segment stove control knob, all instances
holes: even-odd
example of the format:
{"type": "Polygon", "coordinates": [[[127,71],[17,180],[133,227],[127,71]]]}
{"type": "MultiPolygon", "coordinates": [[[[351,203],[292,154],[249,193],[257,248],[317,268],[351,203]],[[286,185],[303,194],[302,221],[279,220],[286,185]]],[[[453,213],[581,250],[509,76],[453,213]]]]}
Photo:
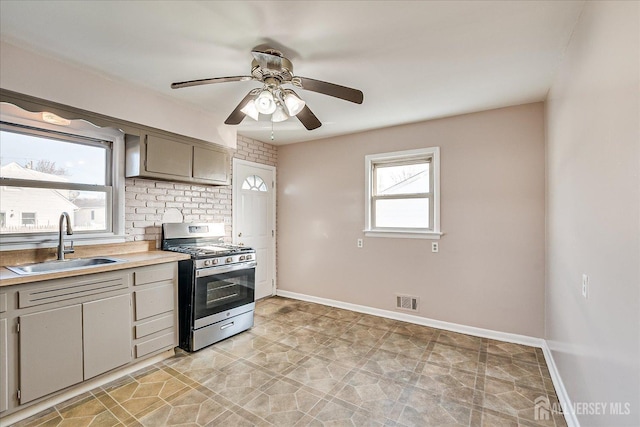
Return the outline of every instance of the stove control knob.
{"type": "Polygon", "coordinates": [[[234,260],[233,259],[232,257],[228,257],[227,259],[226,257],[226,263],[230,263],[234,260]]]}
{"type": "Polygon", "coordinates": [[[213,259],[212,262],[213,266],[214,265],[218,264],[219,260],[217,259],[213,259]]]}
{"type": "Polygon", "coordinates": [[[246,255],[246,260],[251,260],[252,259],[252,255],[246,255]]]}
{"type": "Polygon", "coordinates": [[[205,266],[210,266],[212,263],[212,261],[210,260],[205,260],[204,263],[205,266]]]}
{"type": "Polygon", "coordinates": [[[245,259],[245,256],[240,256],[239,260],[242,261],[246,260],[245,259]]]}

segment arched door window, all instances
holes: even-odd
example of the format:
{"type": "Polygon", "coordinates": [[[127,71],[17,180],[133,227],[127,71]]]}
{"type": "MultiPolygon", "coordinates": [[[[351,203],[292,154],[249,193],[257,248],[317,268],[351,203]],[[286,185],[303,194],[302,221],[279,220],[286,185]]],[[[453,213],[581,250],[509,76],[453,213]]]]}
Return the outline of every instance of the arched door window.
{"type": "Polygon", "coordinates": [[[256,175],[252,175],[247,177],[244,181],[242,185],[242,189],[245,190],[258,191],[263,192],[267,192],[268,188],[263,179],[256,175]]]}

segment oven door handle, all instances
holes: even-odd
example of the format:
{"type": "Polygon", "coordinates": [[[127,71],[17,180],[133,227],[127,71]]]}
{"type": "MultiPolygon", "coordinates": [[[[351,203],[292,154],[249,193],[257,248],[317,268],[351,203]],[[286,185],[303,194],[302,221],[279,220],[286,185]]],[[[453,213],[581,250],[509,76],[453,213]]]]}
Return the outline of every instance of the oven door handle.
{"type": "Polygon", "coordinates": [[[239,264],[227,266],[221,266],[202,269],[195,271],[197,278],[203,277],[235,271],[246,269],[256,268],[257,262],[253,261],[253,262],[239,264]]]}

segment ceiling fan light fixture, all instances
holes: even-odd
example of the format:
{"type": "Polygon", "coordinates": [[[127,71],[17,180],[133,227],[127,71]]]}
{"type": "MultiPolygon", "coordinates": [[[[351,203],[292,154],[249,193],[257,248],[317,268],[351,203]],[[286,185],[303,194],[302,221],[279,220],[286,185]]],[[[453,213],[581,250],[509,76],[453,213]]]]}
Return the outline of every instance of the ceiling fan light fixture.
{"type": "Polygon", "coordinates": [[[284,107],[280,104],[278,104],[275,111],[274,112],[271,117],[271,121],[276,123],[281,122],[286,120],[290,117],[289,116],[286,112],[284,107]]]}
{"type": "Polygon", "coordinates": [[[272,94],[269,90],[265,89],[257,96],[254,103],[256,108],[259,113],[268,115],[273,113],[276,109],[276,103],[274,98],[272,94]]]}
{"type": "Polygon", "coordinates": [[[284,100],[285,105],[290,116],[296,116],[299,112],[303,110],[306,104],[303,100],[298,97],[292,90],[285,91],[284,100]]]}
{"type": "Polygon", "coordinates": [[[259,113],[256,107],[255,100],[250,100],[240,111],[246,115],[257,121],[259,118],[259,113]]]}

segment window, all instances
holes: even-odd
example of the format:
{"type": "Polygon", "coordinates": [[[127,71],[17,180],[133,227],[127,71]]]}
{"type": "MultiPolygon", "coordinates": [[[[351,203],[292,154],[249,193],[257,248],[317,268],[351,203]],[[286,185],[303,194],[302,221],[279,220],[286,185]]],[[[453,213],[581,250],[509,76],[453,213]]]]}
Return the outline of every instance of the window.
{"type": "Polygon", "coordinates": [[[244,181],[242,185],[242,190],[247,190],[263,192],[267,192],[268,190],[266,185],[262,178],[256,175],[248,176],[244,181]]]}
{"type": "Polygon", "coordinates": [[[23,212],[21,215],[21,222],[22,226],[35,226],[36,224],[36,213],[34,212],[23,212]]]}
{"type": "Polygon", "coordinates": [[[42,113],[30,113],[9,104],[2,104],[2,120],[0,128],[0,202],[5,213],[0,229],[3,245],[23,248],[46,242],[56,245],[60,214],[67,212],[71,217],[75,240],[103,241],[107,238],[110,242],[123,241],[123,204],[122,179],[118,179],[116,172],[119,168],[117,161],[121,150],[114,147],[123,134],[119,131],[98,128],[85,122],[69,121],[69,126],[54,126],[29,119],[42,113]],[[11,122],[7,121],[6,105],[13,112],[20,110],[20,117],[11,116],[11,122]]]}
{"type": "Polygon", "coordinates": [[[438,239],[441,235],[439,217],[439,147],[371,155],[365,156],[366,180],[365,235],[375,237],[401,237],[438,239]]]}

